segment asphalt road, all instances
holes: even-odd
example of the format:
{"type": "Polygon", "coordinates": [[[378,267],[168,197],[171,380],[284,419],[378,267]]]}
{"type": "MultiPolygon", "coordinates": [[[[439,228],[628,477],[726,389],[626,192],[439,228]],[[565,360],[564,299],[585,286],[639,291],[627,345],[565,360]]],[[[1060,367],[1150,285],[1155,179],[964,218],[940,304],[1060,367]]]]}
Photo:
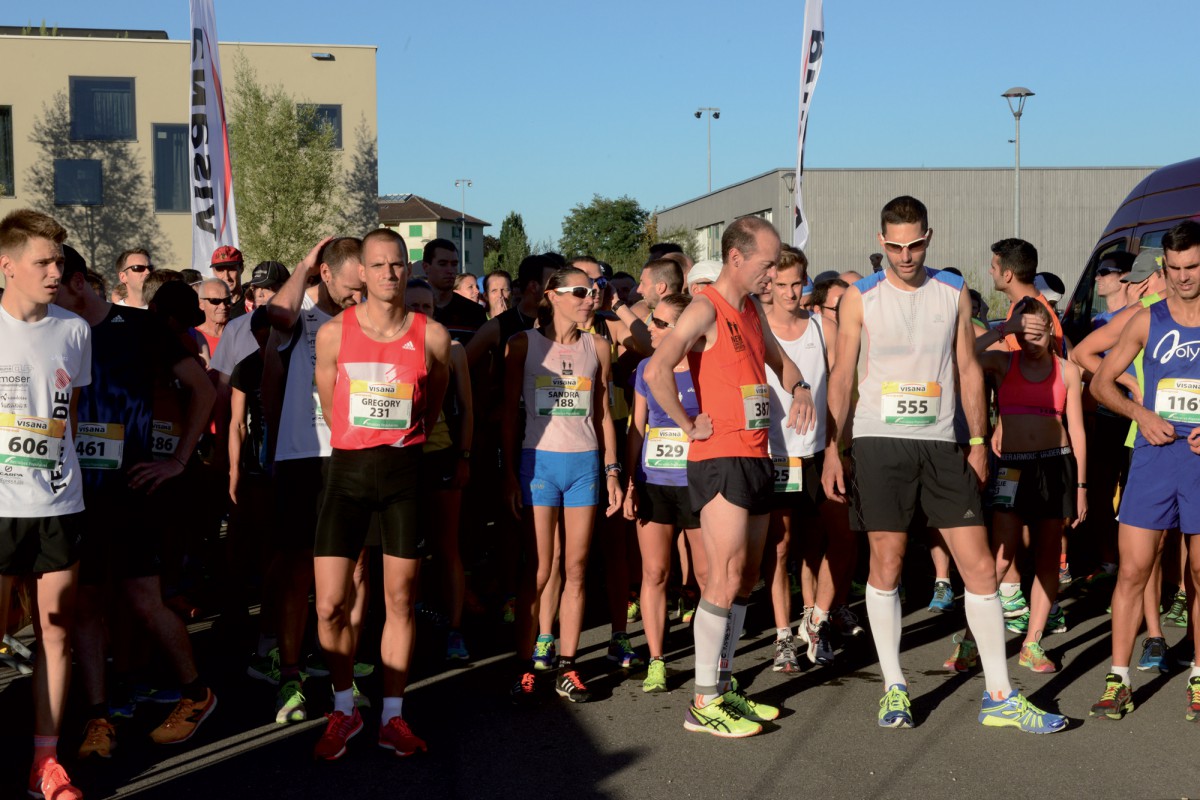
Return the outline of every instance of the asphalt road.
{"type": "MultiPolygon", "coordinates": [[[[155,747],[144,736],[170,709],[145,705],[120,732],[120,746],[112,761],[68,767],[89,798],[308,798],[398,796],[409,798],[670,797],[957,798],[986,793],[1038,798],[1200,798],[1200,771],[1195,764],[1200,725],[1184,721],[1186,669],[1163,675],[1134,672],[1136,711],[1118,723],[1087,718],[1090,705],[1098,698],[1110,658],[1107,598],[1072,590],[1064,601],[1071,630],[1044,643],[1063,669],[1043,676],[1017,667],[1018,637],[1008,639],[1012,679],[1036,704],[1071,716],[1069,730],[1048,737],[984,728],[975,721],[984,681],[980,672],[955,676],[940,669],[963,613],[935,614],[924,610],[925,592],[909,587],[902,653],[917,726],[910,730],[879,729],[875,720],[882,687],[869,633],[839,652],[836,664],[788,677],[771,671],[773,629],[762,592],[755,595],[734,668],[751,695],[784,707],[783,717],[752,739],[729,741],[684,731],[681,723],[690,688],[691,634],[676,621],[667,643],[671,692],[653,697],[642,693],[639,673],[624,675],[605,659],[608,627],[590,627],[581,650],[581,668],[596,696],[590,704],[570,705],[549,690],[539,707],[515,710],[506,697],[514,671],[507,647],[512,632],[498,625],[468,635],[476,660],[464,668],[446,668],[431,647],[423,648],[405,704],[405,717],[429,745],[429,752],[401,760],[374,745],[377,711],[366,714],[367,726],[339,763],[314,763],[310,757],[322,720],[286,727],[273,724],[273,689],[241,675],[242,661],[208,625],[194,626],[198,651],[219,695],[219,707],[192,742],[172,748],[155,747]]],[[[21,797],[29,755],[30,681],[3,670],[0,674],[0,796],[21,797]]],[[[312,678],[307,688],[312,715],[328,710],[328,685],[312,678]]],[[[374,675],[360,684],[378,703],[379,685],[374,675]]],[[[1182,628],[1166,629],[1170,645],[1184,637],[1182,628]]],[[[644,646],[639,624],[633,626],[634,645],[644,646]]],[[[422,642],[434,640],[437,632],[423,628],[422,642]]],[[[65,736],[66,749],[79,741],[65,736]]]]}

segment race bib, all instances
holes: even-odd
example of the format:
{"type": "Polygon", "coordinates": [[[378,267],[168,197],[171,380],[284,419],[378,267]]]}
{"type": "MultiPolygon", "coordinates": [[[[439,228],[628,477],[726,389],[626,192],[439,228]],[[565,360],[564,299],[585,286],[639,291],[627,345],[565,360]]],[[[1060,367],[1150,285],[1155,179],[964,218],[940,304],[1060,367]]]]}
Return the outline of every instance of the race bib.
{"type": "Polygon", "coordinates": [[[114,423],[88,423],[80,422],[77,427],[75,445],[80,467],[84,469],[111,470],[120,469],[123,461],[124,439],[124,425],[114,423]]]}
{"type": "Polygon", "coordinates": [[[923,426],[935,423],[940,415],[941,387],[937,382],[885,382],[882,386],[882,401],[881,405],[883,421],[887,424],[917,426],[923,426]]]}
{"type": "Polygon", "coordinates": [[[592,380],[587,377],[565,376],[552,376],[542,375],[535,378],[535,406],[538,416],[586,416],[591,408],[592,380]]]}
{"type": "Polygon", "coordinates": [[[153,455],[170,457],[176,453],[180,442],[181,432],[181,427],[178,423],[161,420],[152,420],[152,430],[151,451],[153,455]]]}
{"type": "Polygon", "coordinates": [[[1157,383],[1154,412],[1168,421],[1193,424],[1200,423],[1200,380],[1191,379],[1163,378],[1157,383]]]}
{"type": "Polygon", "coordinates": [[[1012,467],[1001,467],[997,474],[993,499],[993,506],[999,508],[1013,508],[1021,471],[1012,467]]]}
{"type": "Polygon", "coordinates": [[[62,453],[65,421],[10,414],[0,414],[0,465],[38,469],[56,469],[62,453]]]}
{"type": "Polygon", "coordinates": [[[675,427],[649,428],[646,438],[644,466],[648,468],[667,469],[686,469],[690,441],[681,428],[675,427]]]}
{"type": "Polygon", "coordinates": [[[352,426],[375,429],[404,430],[412,427],[412,414],[414,385],[405,383],[379,383],[363,380],[350,380],[350,413],[352,426]]]}
{"type": "Polygon", "coordinates": [[[766,384],[752,384],[741,386],[746,426],[746,430],[755,430],[769,427],[770,421],[770,406],[769,389],[766,384]]]}
{"type": "Polygon", "coordinates": [[[802,478],[802,457],[772,456],[774,476],[774,489],[775,493],[797,492],[801,490],[803,485],[802,478]]]}

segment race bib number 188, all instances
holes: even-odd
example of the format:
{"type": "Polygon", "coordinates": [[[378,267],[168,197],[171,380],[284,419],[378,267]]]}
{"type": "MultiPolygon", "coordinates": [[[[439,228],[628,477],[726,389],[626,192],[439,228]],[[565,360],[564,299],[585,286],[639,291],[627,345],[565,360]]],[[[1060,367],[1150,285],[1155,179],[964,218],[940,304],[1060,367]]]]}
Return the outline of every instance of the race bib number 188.
{"type": "Polygon", "coordinates": [[[61,457],[66,424],[63,420],[49,419],[8,414],[0,414],[0,465],[38,469],[56,469],[61,457]]]}
{"type": "Polygon", "coordinates": [[[538,416],[587,416],[591,409],[592,397],[592,380],[584,376],[558,376],[542,375],[535,378],[535,405],[538,416]]]}

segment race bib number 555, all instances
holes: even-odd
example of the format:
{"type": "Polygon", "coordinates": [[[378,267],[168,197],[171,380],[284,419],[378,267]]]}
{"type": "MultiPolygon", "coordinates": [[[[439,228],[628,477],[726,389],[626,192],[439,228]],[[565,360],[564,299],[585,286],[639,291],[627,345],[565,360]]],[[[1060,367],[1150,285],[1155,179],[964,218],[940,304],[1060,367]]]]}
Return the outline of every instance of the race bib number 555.
{"type": "Polygon", "coordinates": [[[940,412],[941,392],[940,384],[936,382],[885,382],[882,386],[882,401],[881,405],[883,422],[887,424],[917,426],[931,425],[937,421],[940,412]]]}

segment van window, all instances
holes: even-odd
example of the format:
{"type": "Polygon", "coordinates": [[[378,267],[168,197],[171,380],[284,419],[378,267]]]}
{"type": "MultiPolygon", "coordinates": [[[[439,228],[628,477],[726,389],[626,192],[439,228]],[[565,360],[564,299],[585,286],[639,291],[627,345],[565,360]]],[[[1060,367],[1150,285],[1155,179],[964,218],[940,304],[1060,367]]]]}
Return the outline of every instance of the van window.
{"type": "Polygon", "coordinates": [[[1073,296],[1063,313],[1062,324],[1065,336],[1073,343],[1078,343],[1092,331],[1092,319],[1099,313],[1105,310],[1103,300],[1098,296],[1095,278],[1095,272],[1101,260],[1109,254],[1127,250],[1127,241],[1123,239],[1110,243],[1095,252],[1082,273],[1073,296]]]}
{"type": "Polygon", "coordinates": [[[1162,241],[1167,231],[1166,229],[1151,232],[1147,232],[1141,235],[1139,243],[1139,251],[1147,248],[1162,249],[1162,241]]]}

